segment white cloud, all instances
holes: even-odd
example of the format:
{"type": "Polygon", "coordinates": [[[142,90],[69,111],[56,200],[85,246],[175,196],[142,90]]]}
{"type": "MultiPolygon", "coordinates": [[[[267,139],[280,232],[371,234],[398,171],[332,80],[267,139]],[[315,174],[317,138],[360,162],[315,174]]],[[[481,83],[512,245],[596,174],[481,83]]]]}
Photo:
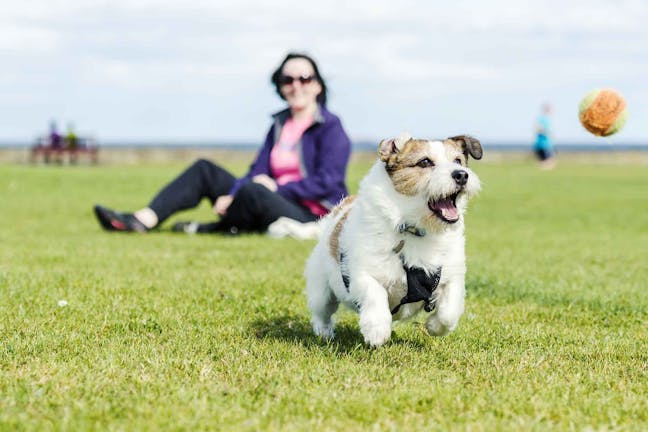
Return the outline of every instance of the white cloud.
{"type": "Polygon", "coordinates": [[[56,47],[60,45],[61,41],[58,33],[50,29],[35,27],[20,27],[13,25],[4,25],[0,27],[0,53],[16,53],[37,55],[53,51],[56,47]]]}

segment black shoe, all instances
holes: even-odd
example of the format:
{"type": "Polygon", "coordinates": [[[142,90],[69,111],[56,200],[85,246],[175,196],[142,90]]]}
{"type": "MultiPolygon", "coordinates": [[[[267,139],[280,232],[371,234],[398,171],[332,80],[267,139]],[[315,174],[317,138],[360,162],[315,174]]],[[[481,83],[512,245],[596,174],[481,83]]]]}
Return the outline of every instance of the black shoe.
{"type": "Polygon", "coordinates": [[[94,212],[99,222],[105,230],[111,231],[134,232],[147,232],[148,228],[141,223],[133,214],[121,213],[117,212],[99,205],[94,205],[94,212]]]}

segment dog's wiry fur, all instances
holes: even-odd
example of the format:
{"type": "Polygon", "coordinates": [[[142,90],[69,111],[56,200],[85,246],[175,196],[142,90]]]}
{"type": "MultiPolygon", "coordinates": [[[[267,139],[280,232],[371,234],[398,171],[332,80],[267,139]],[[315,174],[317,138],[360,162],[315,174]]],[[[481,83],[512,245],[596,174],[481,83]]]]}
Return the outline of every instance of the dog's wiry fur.
{"type": "Polygon", "coordinates": [[[392,316],[391,312],[407,293],[406,268],[420,268],[430,275],[441,269],[441,278],[432,298],[434,308],[427,318],[426,326],[429,333],[438,336],[447,334],[455,328],[464,310],[465,287],[464,216],[468,199],[480,189],[479,179],[467,166],[468,158],[481,159],[482,151],[479,141],[469,136],[459,136],[440,141],[420,140],[402,136],[396,139],[382,141],[379,146],[379,158],[362,181],[357,196],[345,199],[321,223],[320,239],[307,263],[305,273],[307,281],[306,293],[312,314],[313,331],[319,336],[331,339],[334,335],[333,315],[341,302],[359,312],[361,331],[366,342],[372,346],[381,346],[391,337],[392,321],[407,319],[423,309],[424,301],[405,304],[392,316]],[[342,275],[346,276],[347,287],[342,275]],[[408,232],[403,226],[411,228],[408,232]]]}

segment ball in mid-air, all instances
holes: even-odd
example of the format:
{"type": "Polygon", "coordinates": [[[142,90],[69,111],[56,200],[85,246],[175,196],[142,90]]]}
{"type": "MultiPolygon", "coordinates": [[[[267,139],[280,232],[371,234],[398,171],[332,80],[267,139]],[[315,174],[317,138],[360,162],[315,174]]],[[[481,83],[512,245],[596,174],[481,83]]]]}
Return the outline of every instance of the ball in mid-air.
{"type": "Polygon", "coordinates": [[[621,130],[625,123],[627,115],[626,104],[623,98],[619,93],[612,89],[598,89],[590,92],[584,97],[579,106],[579,118],[582,125],[591,133],[598,136],[609,136],[621,130]]]}

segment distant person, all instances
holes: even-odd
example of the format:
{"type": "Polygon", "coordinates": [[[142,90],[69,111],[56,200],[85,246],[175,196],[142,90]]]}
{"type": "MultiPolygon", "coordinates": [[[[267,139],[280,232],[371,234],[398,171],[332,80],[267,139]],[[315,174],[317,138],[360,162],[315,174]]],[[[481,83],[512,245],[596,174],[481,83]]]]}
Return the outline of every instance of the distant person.
{"type": "Polygon", "coordinates": [[[132,213],[120,213],[98,205],[93,208],[101,226],[110,231],[126,231],[145,232],[158,226],[176,212],[196,207],[204,197],[212,201],[214,213],[221,217],[217,222],[202,224],[191,222],[178,223],[174,227],[174,231],[230,233],[266,231],[269,225],[281,217],[304,223],[313,221],[325,214],[347,194],[345,175],[350,153],[350,141],[338,117],[326,110],[327,88],[314,60],[305,54],[288,54],[271,76],[271,81],[281,99],[286,100],[287,108],[273,116],[274,120],[263,145],[246,175],[238,179],[220,166],[202,159],[195,162],[157,194],[147,207],[132,213]]]}
{"type": "Polygon", "coordinates": [[[69,152],[70,158],[70,163],[77,163],[78,161],[79,140],[74,130],[73,124],[69,123],[68,125],[66,137],[66,146],[69,152]]]}
{"type": "Polygon", "coordinates": [[[61,134],[59,133],[56,121],[50,121],[49,144],[46,150],[45,155],[45,162],[50,162],[50,154],[54,154],[55,159],[57,163],[62,163],[63,154],[63,142],[61,134]]]}
{"type": "Polygon", "coordinates": [[[78,147],[79,141],[77,136],[74,130],[74,126],[70,123],[68,126],[67,132],[66,136],[67,146],[70,150],[76,150],[78,147]]]}
{"type": "Polygon", "coordinates": [[[49,142],[49,146],[53,149],[62,149],[62,137],[58,131],[57,123],[54,121],[50,121],[49,142]]]}
{"type": "Polygon", "coordinates": [[[534,146],[534,151],[540,162],[541,167],[544,169],[552,169],[555,165],[554,151],[551,133],[551,119],[552,109],[549,104],[543,104],[541,115],[540,115],[536,124],[536,140],[534,146]]]}

